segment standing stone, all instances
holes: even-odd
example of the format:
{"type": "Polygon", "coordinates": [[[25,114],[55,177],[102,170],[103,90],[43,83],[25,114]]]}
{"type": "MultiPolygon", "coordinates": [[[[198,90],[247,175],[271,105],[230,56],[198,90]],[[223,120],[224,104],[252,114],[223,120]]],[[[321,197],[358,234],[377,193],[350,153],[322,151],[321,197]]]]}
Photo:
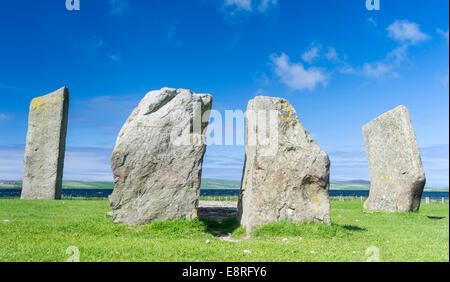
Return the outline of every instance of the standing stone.
{"type": "Polygon", "coordinates": [[[256,227],[268,223],[283,220],[289,220],[295,222],[318,222],[330,224],[329,182],[329,170],[330,164],[328,156],[316,143],[310,134],[299,121],[295,110],[287,100],[279,98],[263,97],[257,97],[249,102],[247,112],[247,127],[246,156],[238,207],[238,218],[243,226],[250,232],[256,227]]]}
{"type": "Polygon", "coordinates": [[[109,199],[114,216],[114,222],[132,225],[143,224],[158,220],[168,220],[185,217],[189,219],[197,217],[197,211],[200,195],[200,187],[203,158],[206,150],[205,136],[212,104],[212,97],[207,94],[195,94],[189,90],[164,88],[160,90],[148,93],[129,117],[119,134],[111,159],[111,165],[114,176],[115,188],[109,199]]]}
{"type": "Polygon", "coordinates": [[[375,119],[363,127],[363,135],[368,163],[371,176],[371,180],[370,195],[364,206],[366,209],[396,212],[402,212],[417,211],[420,207],[420,203],[426,180],[418,146],[415,134],[407,108],[403,106],[399,106],[375,119]]]}
{"type": "Polygon", "coordinates": [[[21,199],[60,199],[61,195],[64,163],[69,103],[69,93],[68,88],[64,87],[52,93],[33,99],[30,105],[26,146],[24,159],[22,192],[21,199]]]}

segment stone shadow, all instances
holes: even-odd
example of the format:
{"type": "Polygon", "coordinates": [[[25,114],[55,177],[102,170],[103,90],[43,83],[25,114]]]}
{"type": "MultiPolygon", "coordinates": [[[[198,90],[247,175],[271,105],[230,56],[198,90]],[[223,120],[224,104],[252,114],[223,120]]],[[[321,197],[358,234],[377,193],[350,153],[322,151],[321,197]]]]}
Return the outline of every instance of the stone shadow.
{"type": "Polygon", "coordinates": [[[446,217],[436,216],[426,216],[430,219],[433,220],[440,220],[445,218],[446,217]]]}
{"type": "Polygon", "coordinates": [[[227,235],[237,229],[240,225],[236,218],[237,214],[237,207],[234,207],[235,203],[227,202],[201,202],[198,211],[198,218],[206,225],[207,229],[206,231],[211,234],[218,237],[225,235],[227,235]]]}
{"type": "Polygon", "coordinates": [[[357,231],[355,232],[367,231],[367,229],[366,228],[362,228],[354,225],[341,225],[342,228],[349,231],[357,231]]]}

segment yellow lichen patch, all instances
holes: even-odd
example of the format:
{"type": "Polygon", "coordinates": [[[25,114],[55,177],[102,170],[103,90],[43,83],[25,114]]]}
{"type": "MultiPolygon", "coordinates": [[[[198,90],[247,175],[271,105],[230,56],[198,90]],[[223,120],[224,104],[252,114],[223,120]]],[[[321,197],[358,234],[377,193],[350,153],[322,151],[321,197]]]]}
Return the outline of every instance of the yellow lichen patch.
{"type": "Polygon", "coordinates": [[[30,111],[38,111],[45,102],[45,98],[43,97],[37,97],[32,100],[30,104],[30,111]]]}
{"type": "Polygon", "coordinates": [[[317,204],[321,201],[317,198],[316,197],[315,201],[317,204]]]}

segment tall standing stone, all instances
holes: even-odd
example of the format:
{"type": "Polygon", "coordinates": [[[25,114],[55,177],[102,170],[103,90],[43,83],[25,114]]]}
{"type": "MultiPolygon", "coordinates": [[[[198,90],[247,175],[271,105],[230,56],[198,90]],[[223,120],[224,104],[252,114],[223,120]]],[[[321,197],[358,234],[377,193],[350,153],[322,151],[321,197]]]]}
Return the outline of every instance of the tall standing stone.
{"type": "Polygon", "coordinates": [[[416,139],[415,133],[411,121],[409,112],[405,106],[399,106],[398,107],[386,113],[375,119],[363,127],[363,135],[368,163],[371,176],[371,180],[370,195],[364,206],[366,209],[396,212],[402,212],[417,211],[420,207],[420,203],[426,180],[419,150],[416,139]]]}
{"type": "Polygon", "coordinates": [[[197,211],[200,194],[201,173],[204,154],[206,150],[205,136],[212,104],[212,97],[207,94],[195,94],[189,90],[164,88],[157,91],[152,91],[146,95],[128,119],[119,134],[110,160],[115,182],[115,189],[109,198],[114,217],[114,222],[132,225],[143,224],[158,220],[168,220],[185,217],[189,219],[197,217],[197,211]]]}
{"type": "Polygon", "coordinates": [[[33,99],[30,105],[28,128],[23,171],[22,199],[60,199],[61,195],[64,163],[69,104],[69,93],[68,88],[64,87],[56,91],[47,95],[33,99]]]}
{"type": "Polygon", "coordinates": [[[328,156],[316,143],[310,134],[299,121],[296,112],[288,101],[280,98],[262,97],[257,97],[249,102],[247,112],[247,126],[246,157],[238,207],[238,218],[241,224],[250,232],[256,227],[264,224],[282,220],[289,220],[295,222],[315,222],[330,223],[329,182],[329,170],[330,164],[328,156]]]}

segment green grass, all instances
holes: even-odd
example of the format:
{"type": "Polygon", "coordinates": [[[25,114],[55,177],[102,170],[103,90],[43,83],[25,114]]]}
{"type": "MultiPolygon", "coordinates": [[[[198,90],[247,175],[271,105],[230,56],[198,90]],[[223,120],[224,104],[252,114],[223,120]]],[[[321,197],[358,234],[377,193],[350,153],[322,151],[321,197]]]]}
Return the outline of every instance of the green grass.
{"type": "Polygon", "coordinates": [[[373,246],[379,249],[381,261],[449,261],[449,205],[436,203],[423,204],[420,212],[403,214],[363,211],[360,200],[349,199],[344,201],[332,200],[332,225],[314,224],[296,224],[289,222],[280,222],[267,225],[255,230],[250,238],[246,239],[245,230],[238,226],[235,217],[221,223],[205,220],[157,222],[143,226],[132,227],[113,223],[111,218],[103,216],[110,210],[107,200],[26,201],[15,199],[0,199],[0,261],[65,261],[71,256],[65,252],[71,245],[79,248],[81,261],[366,261],[368,257],[365,252],[369,247],[373,246]],[[232,238],[242,240],[238,242],[227,242],[219,239],[217,235],[232,233],[232,238]],[[283,238],[287,238],[288,242],[282,242],[283,238]],[[252,253],[243,253],[248,249],[252,253]]]}

